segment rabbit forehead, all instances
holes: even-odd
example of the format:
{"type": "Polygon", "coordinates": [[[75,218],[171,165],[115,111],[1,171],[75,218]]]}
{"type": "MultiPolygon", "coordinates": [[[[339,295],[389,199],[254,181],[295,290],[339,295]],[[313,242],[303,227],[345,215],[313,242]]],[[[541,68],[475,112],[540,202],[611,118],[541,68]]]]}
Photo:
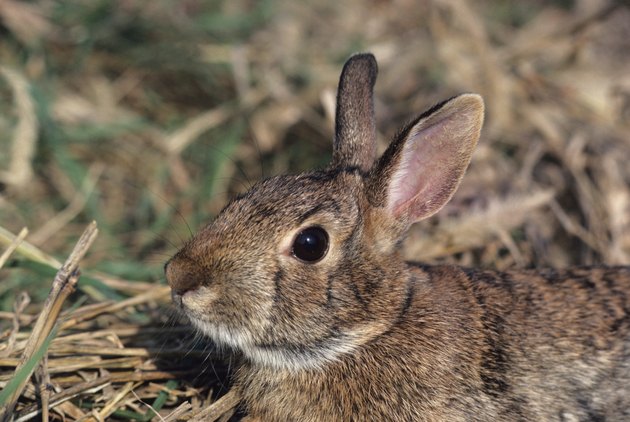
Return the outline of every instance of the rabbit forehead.
{"type": "Polygon", "coordinates": [[[304,174],[293,176],[279,176],[259,182],[248,192],[230,202],[221,212],[214,221],[196,234],[187,244],[180,253],[203,263],[205,268],[213,268],[225,271],[239,267],[248,267],[248,262],[257,267],[271,262],[268,254],[277,252],[280,245],[296,230],[305,225],[321,225],[342,236],[359,218],[359,201],[356,192],[362,192],[361,188],[363,181],[359,173],[331,171],[304,174]]]}
{"type": "Polygon", "coordinates": [[[363,183],[360,175],[350,172],[329,171],[309,173],[291,176],[277,176],[258,183],[249,191],[226,206],[214,222],[220,231],[229,231],[246,226],[250,228],[263,228],[269,232],[281,233],[294,228],[316,214],[326,214],[335,219],[342,220],[355,218],[357,200],[356,195],[363,183]]]}

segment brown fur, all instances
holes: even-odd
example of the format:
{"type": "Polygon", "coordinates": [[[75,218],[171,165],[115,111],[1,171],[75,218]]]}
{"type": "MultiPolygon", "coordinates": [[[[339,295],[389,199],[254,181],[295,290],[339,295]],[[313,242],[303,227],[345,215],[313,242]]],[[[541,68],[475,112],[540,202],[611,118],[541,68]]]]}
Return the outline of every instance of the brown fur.
{"type": "Polygon", "coordinates": [[[333,152],[332,167],[349,166],[355,166],[367,171],[371,168],[376,157],[376,130],[373,100],[373,89],[377,75],[377,63],[372,55],[357,55],[350,58],[343,68],[338,89],[335,123],[335,135],[333,152]]]}
{"type": "MultiPolygon", "coordinates": [[[[481,127],[484,106],[478,96],[464,95],[450,100],[425,113],[404,129],[381,159],[371,167],[373,148],[362,149],[353,136],[338,136],[331,170],[267,179],[227,206],[214,222],[202,230],[167,263],[166,274],[175,301],[198,328],[216,341],[244,354],[235,376],[235,386],[242,394],[244,408],[252,420],[274,421],[407,420],[429,421],[630,420],[630,267],[577,268],[565,270],[493,272],[446,266],[427,266],[402,261],[399,247],[408,225],[437,211],[451,197],[469,161],[481,127]],[[315,225],[325,228],[331,241],[327,253],[318,263],[304,263],[291,255],[292,240],[303,228],[315,225]]],[[[352,58],[342,76],[339,97],[358,98],[363,111],[337,110],[348,120],[337,125],[355,127],[373,115],[369,99],[377,70],[372,56],[362,55],[352,58]]]]}

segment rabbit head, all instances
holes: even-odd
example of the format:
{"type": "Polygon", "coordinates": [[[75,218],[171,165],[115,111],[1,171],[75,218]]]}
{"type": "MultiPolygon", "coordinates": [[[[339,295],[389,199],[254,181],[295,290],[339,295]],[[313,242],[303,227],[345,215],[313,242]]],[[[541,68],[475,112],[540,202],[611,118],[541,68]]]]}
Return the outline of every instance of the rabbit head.
{"type": "Polygon", "coordinates": [[[405,284],[401,282],[407,268],[400,254],[401,242],[410,224],[434,214],[452,197],[467,167],[479,136],[483,118],[482,98],[473,94],[460,95],[435,106],[403,128],[380,159],[376,160],[376,131],[372,96],[377,73],[376,61],[372,55],[360,54],[350,58],[343,69],[339,84],[332,163],[328,169],[296,175],[283,175],[262,181],[227,205],[213,222],[198,232],[166,265],[166,277],[172,289],[174,301],[198,328],[218,343],[238,350],[255,364],[284,368],[315,368],[356,348],[388,329],[395,321],[405,303],[405,284]]]}

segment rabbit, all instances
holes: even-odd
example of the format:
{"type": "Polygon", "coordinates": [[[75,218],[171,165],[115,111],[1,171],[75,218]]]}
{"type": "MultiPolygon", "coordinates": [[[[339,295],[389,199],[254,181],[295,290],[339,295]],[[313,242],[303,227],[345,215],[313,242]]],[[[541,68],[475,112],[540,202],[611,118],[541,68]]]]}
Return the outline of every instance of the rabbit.
{"type": "Polygon", "coordinates": [[[451,198],[463,176],[480,135],[485,107],[479,94],[461,94],[436,105],[404,127],[377,161],[373,91],[377,73],[376,59],[370,54],[357,54],[346,62],[339,81],[332,162],[325,170],[268,178],[229,203],[209,226],[204,227],[166,263],[165,272],[175,304],[199,331],[241,356],[233,377],[233,388],[240,394],[246,421],[629,421],[630,413],[630,267],[584,267],[561,270],[516,270],[507,272],[407,262],[402,258],[401,243],[411,225],[438,212],[451,198]]]}

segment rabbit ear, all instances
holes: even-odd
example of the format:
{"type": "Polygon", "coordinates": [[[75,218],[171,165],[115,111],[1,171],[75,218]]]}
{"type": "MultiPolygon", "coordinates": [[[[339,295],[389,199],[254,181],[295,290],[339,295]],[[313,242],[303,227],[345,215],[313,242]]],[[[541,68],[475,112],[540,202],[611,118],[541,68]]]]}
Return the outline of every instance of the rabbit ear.
{"type": "Polygon", "coordinates": [[[340,77],[337,98],[335,133],[333,149],[332,167],[358,167],[366,172],[371,169],[375,160],[376,148],[376,134],[373,97],[373,89],[378,72],[376,60],[372,54],[358,54],[351,57],[346,63],[340,77]]]}
{"type": "Polygon", "coordinates": [[[475,94],[465,94],[453,98],[432,108],[406,127],[392,143],[381,158],[371,175],[368,185],[368,194],[374,204],[385,206],[388,215],[407,224],[429,217],[438,211],[449,201],[459,184],[470,161],[472,153],[479,138],[484,114],[483,98],[475,94]]]}

